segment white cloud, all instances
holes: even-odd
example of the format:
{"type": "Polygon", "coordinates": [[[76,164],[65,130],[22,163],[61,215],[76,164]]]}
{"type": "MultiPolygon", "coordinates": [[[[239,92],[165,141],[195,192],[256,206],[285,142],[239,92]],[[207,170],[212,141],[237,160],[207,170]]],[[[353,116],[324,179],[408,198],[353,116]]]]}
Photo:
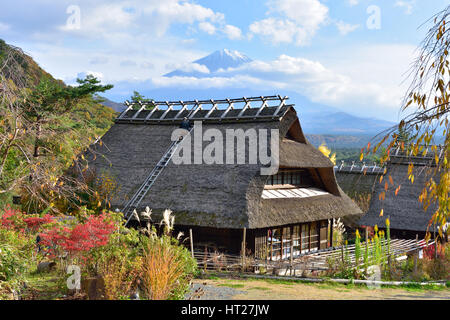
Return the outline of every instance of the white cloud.
{"type": "Polygon", "coordinates": [[[205,74],[209,74],[210,70],[204,65],[199,64],[195,63],[186,63],[182,64],[168,64],[166,65],[166,69],[168,69],[172,71],[175,70],[179,70],[187,73],[192,72],[196,73],[197,72],[205,74]]]}
{"type": "Polygon", "coordinates": [[[327,18],[329,9],[318,0],[273,0],[269,2],[269,13],[277,12],[296,22],[301,26],[309,30],[313,30],[319,27],[327,18]]]}
{"type": "Polygon", "coordinates": [[[405,14],[408,15],[412,14],[412,12],[416,2],[415,0],[405,1],[407,0],[397,0],[394,5],[396,7],[404,8],[405,10],[405,14]]]}
{"type": "Polygon", "coordinates": [[[358,5],[359,1],[357,0],[347,0],[347,1],[350,6],[354,6],[358,5]]]}
{"type": "Polygon", "coordinates": [[[306,41],[307,34],[302,28],[298,28],[296,24],[289,20],[284,20],[272,18],[268,18],[263,20],[257,21],[251,24],[249,28],[251,33],[260,35],[268,39],[276,44],[281,43],[290,43],[295,42],[299,45],[304,44],[305,39],[306,41]]]}
{"type": "Polygon", "coordinates": [[[273,0],[269,2],[269,9],[267,13],[272,17],[253,22],[249,27],[250,33],[259,35],[276,43],[294,43],[299,46],[308,44],[322,24],[326,23],[328,19],[328,8],[317,0],[273,0]]]}
{"type": "Polygon", "coordinates": [[[102,80],[104,77],[103,73],[99,72],[91,71],[84,71],[86,72],[81,72],[77,74],[77,78],[83,79],[87,77],[85,76],[91,75],[95,77],[100,80],[102,80]]]}
{"type": "Polygon", "coordinates": [[[4,32],[9,30],[10,28],[10,26],[6,24],[0,22],[0,32],[4,32]]]}
{"type": "Polygon", "coordinates": [[[205,32],[211,35],[215,34],[216,30],[216,27],[212,24],[209,22],[202,22],[198,25],[200,30],[205,32]]]}
{"type": "Polygon", "coordinates": [[[229,39],[234,40],[238,40],[242,38],[242,33],[241,29],[235,26],[231,25],[226,25],[223,30],[223,31],[229,39]]]}
{"type": "MultiPolygon", "coordinates": [[[[224,23],[225,16],[219,12],[215,12],[211,9],[198,4],[191,0],[167,0],[163,1],[155,0],[130,0],[121,2],[101,0],[95,1],[80,0],[79,5],[81,16],[81,23],[79,29],[68,28],[65,21],[59,25],[58,29],[74,35],[98,38],[110,37],[112,38],[119,34],[135,34],[140,31],[153,36],[162,37],[172,25],[179,24],[185,24],[192,25],[195,23],[203,23],[200,27],[212,34],[212,27],[216,24],[224,23]]],[[[61,0],[68,3],[69,0],[61,0]]]]}
{"type": "Polygon", "coordinates": [[[354,31],[360,27],[360,25],[354,25],[346,23],[342,21],[338,21],[337,20],[336,25],[341,35],[346,35],[349,33],[354,31]]]}

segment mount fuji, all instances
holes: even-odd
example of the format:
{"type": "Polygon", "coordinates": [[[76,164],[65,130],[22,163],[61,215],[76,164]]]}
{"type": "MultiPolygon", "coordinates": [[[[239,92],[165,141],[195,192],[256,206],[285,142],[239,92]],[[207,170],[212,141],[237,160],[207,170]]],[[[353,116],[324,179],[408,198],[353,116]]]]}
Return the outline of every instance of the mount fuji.
{"type": "Polygon", "coordinates": [[[202,58],[194,61],[190,64],[186,65],[184,69],[178,69],[164,75],[166,77],[182,76],[187,77],[208,77],[214,75],[217,71],[222,70],[226,70],[230,68],[235,68],[252,61],[249,57],[237,51],[233,51],[226,49],[221,49],[223,50],[218,50],[209,55],[202,58]]]}

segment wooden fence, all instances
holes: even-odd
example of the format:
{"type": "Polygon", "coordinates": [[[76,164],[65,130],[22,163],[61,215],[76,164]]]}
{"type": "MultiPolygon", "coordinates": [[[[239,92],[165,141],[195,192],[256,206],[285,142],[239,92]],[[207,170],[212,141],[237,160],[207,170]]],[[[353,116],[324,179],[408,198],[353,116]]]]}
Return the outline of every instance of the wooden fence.
{"type": "MultiPolygon", "coordinates": [[[[337,247],[305,253],[290,260],[285,260],[273,261],[258,259],[248,256],[233,255],[216,252],[211,252],[207,250],[194,250],[194,256],[198,263],[199,269],[204,271],[252,273],[270,273],[278,275],[293,276],[300,276],[307,272],[315,272],[328,270],[330,260],[338,261],[344,259],[344,254],[346,260],[350,262],[350,267],[356,267],[355,245],[351,245],[344,247],[337,247]]],[[[393,259],[413,253],[433,244],[434,240],[427,243],[423,240],[392,239],[389,246],[390,250],[385,253],[393,259]]],[[[367,249],[370,253],[374,248],[375,244],[371,242],[367,244],[367,249]]],[[[366,249],[366,242],[361,242],[361,256],[366,249]]],[[[387,250],[388,246],[387,240],[381,241],[381,246],[387,250]]]]}

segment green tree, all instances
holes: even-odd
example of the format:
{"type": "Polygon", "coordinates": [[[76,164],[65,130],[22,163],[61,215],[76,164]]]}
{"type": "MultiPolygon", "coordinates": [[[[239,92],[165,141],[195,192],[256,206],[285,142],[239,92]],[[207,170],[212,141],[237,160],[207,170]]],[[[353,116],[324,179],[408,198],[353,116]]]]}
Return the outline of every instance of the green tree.
{"type": "Polygon", "coordinates": [[[36,129],[34,133],[35,134],[34,141],[35,139],[33,157],[40,157],[39,150],[41,144],[41,138],[43,126],[49,123],[55,124],[65,114],[74,110],[75,106],[87,98],[92,98],[92,95],[99,92],[104,92],[112,88],[114,85],[101,85],[100,81],[90,74],[84,79],[77,79],[78,86],[66,86],[54,81],[48,77],[43,77],[39,83],[32,90],[25,105],[25,116],[30,124],[36,129]]]}
{"type": "MultiPolygon", "coordinates": [[[[91,144],[94,134],[101,133],[92,123],[92,119],[97,120],[101,116],[112,119],[113,112],[104,112],[107,108],[100,109],[92,97],[94,93],[109,90],[113,85],[103,85],[95,78],[91,76],[77,80],[78,86],[66,86],[63,82],[55,80],[36,65],[33,60],[19,49],[5,45],[0,60],[0,194],[20,193],[30,202],[46,208],[59,198],[72,196],[78,188],[85,188],[82,182],[68,176],[62,175],[63,171],[69,167],[78,154],[91,144]]],[[[100,123],[106,130],[108,124],[100,123]]]]}
{"type": "Polygon", "coordinates": [[[142,106],[139,105],[139,103],[146,104],[146,109],[149,110],[153,109],[154,107],[154,105],[152,103],[153,100],[145,97],[145,96],[140,94],[138,91],[134,91],[133,94],[130,99],[131,104],[135,105],[133,107],[134,109],[138,109],[142,106]]]}

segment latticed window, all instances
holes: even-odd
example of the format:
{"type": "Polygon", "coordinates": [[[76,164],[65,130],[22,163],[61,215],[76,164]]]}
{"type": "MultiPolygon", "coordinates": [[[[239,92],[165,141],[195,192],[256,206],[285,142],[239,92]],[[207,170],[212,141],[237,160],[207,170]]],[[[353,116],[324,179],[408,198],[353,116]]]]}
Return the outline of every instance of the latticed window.
{"type": "Polygon", "coordinates": [[[301,229],[301,240],[302,246],[301,244],[302,252],[308,252],[309,250],[309,224],[302,224],[301,229]]]}
{"type": "Polygon", "coordinates": [[[310,247],[311,251],[314,251],[319,249],[319,232],[318,234],[319,229],[317,228],[317,224],[318,223],[314,222],[309,226],[311,226],[310,235],[310,247]]]}
{"type": "Polygon", "coordinates": [[[292,239],[293,243],[293,252],[294,256],[298,256],[299,255],[301,250],[300,245],[300,239],[301,235],[300,230],[301,232],[300,225],[296,225],[294,226],[293,227],[292,239]]]}
{"type": "Polygon", "coordinates": [[[267,185],[282,185],[307,186],[314,186],[314,181],[310,173],[307,169],[297,169],[295,170],[281,170],[275,175],[271,176],[268,180],[267,185]]]}
{"type": "Polygon", "coordinates": [[[267,249],[268,258],[273,261],[277,261],[281,259],[286,259],[297,257],[301,254],[307,253],[307,252],[319,250],[320,246],[320,240],[327,241],[327,237],[326,232],[322,237],[321,235],[319,226],[327,226],[329,222],[325,221],[314,222],[310,222],[288,226],[267,229],[267,240],[265,248],[267,249]]]}

